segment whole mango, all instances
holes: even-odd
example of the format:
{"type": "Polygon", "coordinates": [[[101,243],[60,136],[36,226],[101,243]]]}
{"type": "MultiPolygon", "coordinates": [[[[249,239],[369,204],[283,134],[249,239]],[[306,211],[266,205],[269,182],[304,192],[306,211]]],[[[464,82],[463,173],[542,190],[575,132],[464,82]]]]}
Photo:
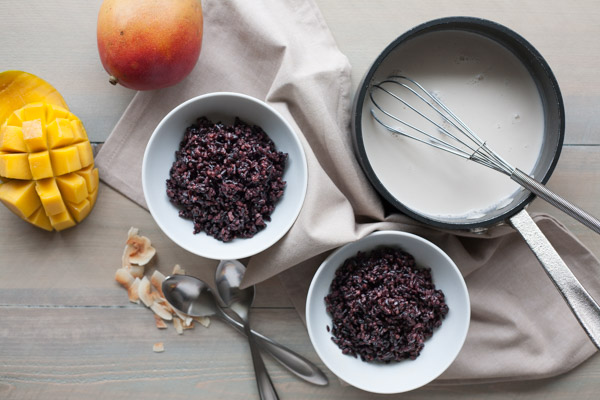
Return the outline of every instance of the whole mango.
{"type": "Polygon", "coordinates": [[[203,33],[203,14],[200,0],[104,0],[99,11],[97,26],[97,41],[100,58],[104,68],[110,75],[109,81],[113,84],[120,84],[130,89],[141,90],[159,89],[174,85],[186,77],[195,66],[200,55],[203,33]]]}
{"type": "Polygon", "coordinates": [[[50,230],[62,230],[73,226],[87,217],[96,202],[99,182],[98,170],[94,166],[93,152],[85,130],[79,118],[66,109],[59,106],[46,103],[31,103],[11,113],[0,128],[0,201],[21,218],[43,229],[50,230]]]}

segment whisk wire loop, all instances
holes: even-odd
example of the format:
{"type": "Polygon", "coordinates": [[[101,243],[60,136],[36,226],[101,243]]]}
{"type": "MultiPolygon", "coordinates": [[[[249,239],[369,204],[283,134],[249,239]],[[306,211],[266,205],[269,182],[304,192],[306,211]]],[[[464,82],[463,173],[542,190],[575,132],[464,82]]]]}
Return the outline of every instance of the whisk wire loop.
{"type": "Polygon", "coordinates": [[[468,126],[437,97],[412,79],[401,75],[393,75],[379,82],[372,84],[369,93],[370,100],[374,107],[370,111],[373,118],[388,131],[392,132],[475,162],[510,176],[514,172],[514,168],[500,156],[489,148],[484,141],[471,130],[468,126]],[[377,93],[382,93],[401,103],[405,107],[428,123],[443,135],[436,135],[411,123],[387,110],[378,99],[377,93]],[[414,97],[419,101],[421,106],[425,106],[442,119],[441,123],[437,122],[418,107],[412,104],[402,94],[414,97]],[[383,115],[400,124],[400,126],[395,126],[384,121],[383,115]]]}
{"type": "MultiPolygon", "coordinates": [[[[383,108],[375,99],[371,89],[370,98],[372,103],[382,113],[406,127],[415,131],[427,137],[427,141],[413,136],[402,130],[391,126],[385,123],[378,117],[373,109],[371,109],[372,116],[381,124],[389,130],[415,140],[432,145],[443,150],[451,149],[451,152],[464,158],[469,158],[469,154],[462,149],[436,137],[406,121],[392,114],[383,108]]],[[[436,127],[447,135],[456,140],[459,140],[442,126],[431,119],[426,115],[399,96],[393,92],[382,86],[387,83],[391,83],[399,85],[410,91],[432,108],[435,109],[433,105],[423,97],[411,88],[401,83],[391,79],[389,79],[373,85],[373,88],[379,89],[400,102],[436,127]]]]}

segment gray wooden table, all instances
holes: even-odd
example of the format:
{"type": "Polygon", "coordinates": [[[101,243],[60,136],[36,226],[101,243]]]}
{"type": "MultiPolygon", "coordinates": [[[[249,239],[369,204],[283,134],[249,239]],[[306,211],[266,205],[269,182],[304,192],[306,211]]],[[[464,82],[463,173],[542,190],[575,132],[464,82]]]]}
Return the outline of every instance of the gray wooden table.
{"type": "MultiPolygon", "coordinates": [[[[162,234],[148,213],[103,184],[98,203],[89,218],[75,229],[51,236],[19,220],[5,208],[0,206],[0,399],[126,399],[133,398],[156,399],[238,399],[257,398],[248,345],[238,334],[216,320],[208,329],[197,327],[178,336],[173,328],[156,330],[151,312],[127,301],[126,292],[113,281],[129,226],[136,226],[154,242],[159,254],[153,265],[166,273],[179,262],[190,273],[209,279],[214,265],[199,265],[197,259],[176,246],[162,234]],[[165,353],[153,353],[152,344],[160,341],[165,344],[165,353]]],[[[348,56],[353,67],[354,88],[371,61],[386,44],[412,26],[437,17],[463,15],[484,17],[505,24],[528,39],[544,56],[557,76],[565,101],[567,126],[565,147],[549,186],[595,215],[600,215],[600,98],[600,8],[597,1],[566,2],[562,1],[401,1],[316,0],[342,51],[348,56]]],[[[92,142],[103,143],[135,93],[109,84],[97,56],[95,26],[100,0],[36,0],[22,1],[0,0],[0,71],[15,69],[31,72],[51,82],[63,94],[72,111],[84,121],[92,142]]],[[[391,398],[472,398],[597,399],[600,386],[600,358],[595,356],[571,372],[555,378],[534,381],[462,386],[429,386],[401,396],[384,396],[391,398]]],[[[311,346],[305,329],[277,277],[259,285],[254,311],[255,328],[291,347],[324,368],[311,346]]],[[[282,399],[367,399],[382,398],[342,385],[327,371],[332,383],[325,389],[302,383],[267,358],[267,364],[282,399]]],[[[600,241],[595,234],[537,200],[530,209],[554,214],[586,244],[596,256],[600,256],[600,241]]]]}

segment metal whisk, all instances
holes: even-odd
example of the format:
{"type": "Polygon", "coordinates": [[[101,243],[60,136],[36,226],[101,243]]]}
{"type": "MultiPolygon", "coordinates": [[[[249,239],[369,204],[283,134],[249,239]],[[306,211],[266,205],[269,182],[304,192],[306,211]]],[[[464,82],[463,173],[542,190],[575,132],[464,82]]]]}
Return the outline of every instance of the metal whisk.
{"type": "Polygon", "coordinates": [[[502,173],[506,175],[523,187],[574,218],[594,231],[600,234],[600,221],[583,210],[554,193],[524,172],[512,166],[499,155],[487,146],[486,142],[478,136],[436,96],[425,89],[417,82],[405,76],[395,75],[387,78],[380,82],[371,85],[369,93],[370,99],[374,107],[370,111],[373,118],[390,132],[397,134],[475,162],[502,173]],[[385,109],[384,103],[377,100],[376,92],[388,96],[392,99],[401,103],[406,110],[414,115],[429,128],[402,118],[385,109]],[[423,107],[417,106],[407,100],[408,96],[422,103],[423,107]],[[441,116],[441,123],[433,119],[441,116]]]}

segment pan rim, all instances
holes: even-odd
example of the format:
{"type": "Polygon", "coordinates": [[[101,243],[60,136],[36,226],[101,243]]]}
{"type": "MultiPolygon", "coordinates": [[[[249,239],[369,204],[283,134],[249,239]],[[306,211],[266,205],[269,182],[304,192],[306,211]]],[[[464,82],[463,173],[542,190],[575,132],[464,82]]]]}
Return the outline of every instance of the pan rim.
{"type": "MultiPolygon", "coordinates": [[[[385,59],[401,44],[414,37],[431,32],[449,30],[470,32],[488,37],[514,53],[512,49],[496,37],[487,34],[483,31],[491,31],[498,35],[507,37],[516,42],[520,49],[524,50],[542,71],[553,89],[558,117],[558,137],[555,146],[551,149],[553,153],[552,159],[548,165],[544,174],[539,180],[543,185],[548,181],[558,163],[563,145],[565,132],[565,119],[564,104],[558,83],[549,65],[533,45],[516,32],[498,23],[481,18],[462,16],[456,16],[435,19],[416,26],[402,34],[385,47],[369,68],[361,80],[354,98],[351,119],[352,140],[357,159],[370,182],[381,196],[394,207],[415,220],[443,229],[480,230],[504,222],[525,208],[536,196],[531,193],[509,207],[504,212],[492,217],[486,216],[472,222],[466,222],[458,218],[456,223],[445,220],[439,220],[406,206],[387,190],[385,186],[380,180],[371,165],[365,148],[362,127],[362,109],[367,96],[369,84],[385,59]]],[[[547,100],[542,98],[543,103],[547,100]]]]}

